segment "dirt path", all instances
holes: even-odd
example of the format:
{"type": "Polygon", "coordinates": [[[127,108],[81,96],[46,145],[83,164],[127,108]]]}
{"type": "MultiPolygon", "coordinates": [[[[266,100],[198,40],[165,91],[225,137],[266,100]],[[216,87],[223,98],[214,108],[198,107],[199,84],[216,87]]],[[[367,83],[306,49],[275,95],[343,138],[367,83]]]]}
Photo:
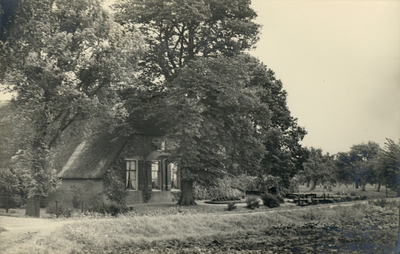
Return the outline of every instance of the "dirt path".
{"type": "Polygon", "coordinates": [[[0,216],[0,225],[1,229],[0,236],[0,254],[10,253],[7,250],[12,247],[19,246],[17,245],[26,242],[24,241],[31,240],[42,239],[54,232],[61,227],[66,224],[75,222],[71,219],[67,220],[53,219],[25,218],[3,216],[0,216]]]}

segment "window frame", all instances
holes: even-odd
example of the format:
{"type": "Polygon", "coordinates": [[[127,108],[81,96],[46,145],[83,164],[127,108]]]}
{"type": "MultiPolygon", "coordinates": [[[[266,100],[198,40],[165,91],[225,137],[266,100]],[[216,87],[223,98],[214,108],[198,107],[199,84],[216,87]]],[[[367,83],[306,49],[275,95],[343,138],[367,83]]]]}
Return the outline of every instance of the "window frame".
{"type": "Polygon", "coordinates": [[[160,165],[158,160],[152,160],[151,163],[151,175],[152,187],[152,191],[161,191],[162,189],[162,185],[161,172],[160,165]],[[154,182],[153,172],[157,172],[157,182],[158,188],[153,187],[153,180],[154,182]],[[154,164],[157,168],[157,171],[153,171],[153,166],[154,164]]]}
{"type": "Polygon", "coordinates": [[[138,160],[132,159],[126,159],[125,162],[125,178],[126,176],[125,182],[125,186],[126,190],[131,191],[137,191],[139,190],[138,173],[139,169],[138,168],[138,160]],[[129,188],[128,185],[128,176],[131,175],[127,173],[133,171],[135,171],[135,188],[129,188]],[[130,168],[130,166],[132,162],[134,162],[135,168],[135,170],[128,169],[128,164],[130,168]]]}
{"type": "Polygon", "coordinates": [[[180,190],[180,183],[179,170],[178,165],[172,162],[169,163],[170,167],[170,177],[169,175],[170,181],[170,190],[180,190]],[[173,179],[177,181],[173,184],[173,179]],[[174,184],[176,187],[175,189],[173,186],[174,184]],[[177,173],[174,174],[174,172],[175,172],[177,173]],[[176,179],[173,178],[175,178],[176,176],[176,179]],[[173,170],[174,169],[176,170],[173,170]],[[175,177],[174,176],[175,174],[175,177]]]}

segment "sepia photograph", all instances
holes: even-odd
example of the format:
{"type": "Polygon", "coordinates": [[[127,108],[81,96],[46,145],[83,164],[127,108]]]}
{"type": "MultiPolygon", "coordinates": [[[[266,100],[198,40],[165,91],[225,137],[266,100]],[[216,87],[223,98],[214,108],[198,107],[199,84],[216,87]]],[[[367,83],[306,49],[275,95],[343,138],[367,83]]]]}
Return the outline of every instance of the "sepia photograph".
{"type": "Polygon", "coordinates": [[[400,1],[394,0],[52,0],[0,0],[0,254],[112,254],[238,253],[249,254],[314,253],[400,253],[400,1]]]}

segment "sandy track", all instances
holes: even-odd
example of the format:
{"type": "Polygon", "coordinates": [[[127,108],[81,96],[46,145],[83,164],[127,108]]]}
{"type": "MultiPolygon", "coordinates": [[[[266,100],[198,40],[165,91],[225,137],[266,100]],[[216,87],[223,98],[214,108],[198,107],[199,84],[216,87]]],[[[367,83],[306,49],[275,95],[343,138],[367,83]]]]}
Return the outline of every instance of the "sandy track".
{"type": "Polygon", "coordinates": [[[0,232],[0,254],[10,253],[7,250],[12,247],[17,246],[29,240],[42,239],[54,232],[65,224],[74,223],[74,220],[70,219],[70,220],[29,218],[22,218],[14,217],[0,216],[0,227],[4,228],[6,231],[0,232]]]}

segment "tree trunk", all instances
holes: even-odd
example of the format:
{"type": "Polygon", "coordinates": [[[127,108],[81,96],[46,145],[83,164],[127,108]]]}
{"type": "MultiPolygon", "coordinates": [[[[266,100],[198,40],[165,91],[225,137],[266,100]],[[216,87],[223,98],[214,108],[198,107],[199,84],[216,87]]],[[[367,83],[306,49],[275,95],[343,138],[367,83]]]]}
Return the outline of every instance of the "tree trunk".
{"type": "Polygon", "coordinates": [[[39,218],[40,216],[40,196],[33,196],[35,197],[28,198],[26,209],[26,211],[25,215],[31,217],[35,217],[39,218]]]}
{"type": "Polygon", "coordinates": [[[387,184],[385,185],[386,189],[386,198],[388,198],[387,184]]]}
{"type": "Polygon", "coordinates": [[[315,190],[317,184],[317,180],[315,178],[313,181],[312,179],[312,184],[310,190],[315,190]]]}
{"type": "Polygon", "coordinates": [[[181,179],[181,195],[177,205],[184,206],[197,205],[194,199],[193,190],[193,180],[187,180],[181,179]]]}
{"type": "Polygon", "coordinates": [[[362,191],[366,191],[366,190],[365,187],[366,189],[366,184],[362,184],[362,191]]]}
{"type": "Polygon", "coordinates": [[[358,189],[359,187],[359,181],[357,179],[355,182],[355,188],[358,189]]]}
{"type": "Polygon", "coordinates": [[[377,192],[380,192],[381,184],[379,181],[378,185],[377,192]]]}

